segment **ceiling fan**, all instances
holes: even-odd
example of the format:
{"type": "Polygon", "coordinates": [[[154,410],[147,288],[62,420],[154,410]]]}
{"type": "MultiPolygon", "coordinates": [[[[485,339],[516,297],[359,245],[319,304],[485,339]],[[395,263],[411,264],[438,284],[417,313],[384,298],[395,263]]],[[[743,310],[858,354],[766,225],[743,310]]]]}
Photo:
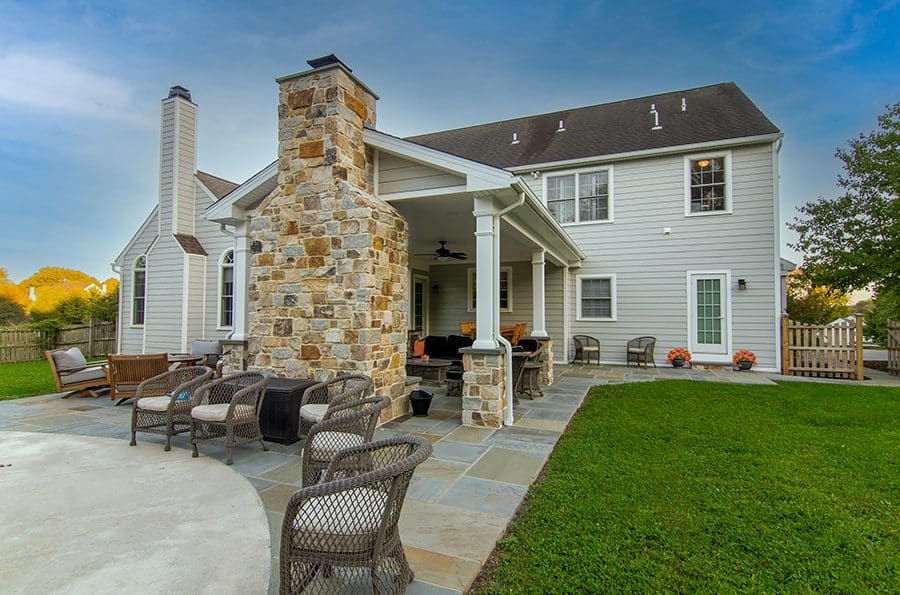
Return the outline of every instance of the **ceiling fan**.
{"type": "Polygon", "coordinates": [[[439,241],[440,247],[436,249],[433,253],[427,253],[417,254],[417,256],[433,256],[434,260],[445,261],[450,259],[467,260],[467,254],[463,252],[453,252],[446,248],[447,241],[443,241],[439,241]]]}

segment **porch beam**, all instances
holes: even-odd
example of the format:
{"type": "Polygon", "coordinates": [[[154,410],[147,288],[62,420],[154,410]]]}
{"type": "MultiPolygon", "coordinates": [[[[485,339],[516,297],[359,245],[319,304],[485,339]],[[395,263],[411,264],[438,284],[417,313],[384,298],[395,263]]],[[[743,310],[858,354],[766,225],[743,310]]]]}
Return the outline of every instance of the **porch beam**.
{"type": "Polygon", "coordinates": [[[545,303],[545,254],[543,250],[538,250],[533,253],[532,259],[533,303],[533,329],[532,336],[544,338],[548,336],[546,329],[545,314],[546,310],[545,303]]]}
{"type": "Polygon", "coordinates": [[[476,336],[473,347],[479,349],[497,349],[498,344],[494,337],[494,328],[500,323],[494,320],[495,314],[494,303],[500,297],[495,294],[494,272],[495,250],[495,213],[492,195],[476,194],[474,200],[474,214],[476,221],[476,336]]]}

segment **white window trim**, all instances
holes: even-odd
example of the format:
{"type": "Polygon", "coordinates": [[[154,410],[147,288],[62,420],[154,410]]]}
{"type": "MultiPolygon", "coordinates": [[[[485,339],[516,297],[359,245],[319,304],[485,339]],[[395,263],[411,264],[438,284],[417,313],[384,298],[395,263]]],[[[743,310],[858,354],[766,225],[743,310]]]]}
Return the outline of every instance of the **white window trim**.
{"type": "MultiPolygon", "coordinates": [[[[508,266],[503,266],[499,268],[501,272],[506,272],[507,276],[508,290],[507,308],[500,308],[500,312],[505,313],[513,312],[513,268],[508,266]]],[[[478,268],[467,268],[467,312],[476,312],[476,308],[472,308],[472,302],[474,297],[472,281],[478,268]]],[[[497,298],[499,301],[499,294],[497,298]]]]}
{"type": "Polygon", "coordinates": [[[576,205],[575,212],[575,221],[566,223],[558,222],[561,227],[592,225],[600,225],[614,223],[614,164],[607,165],[593,167],[586,169],[573,169],[547,172],[543,175],[542,186],[542,201],[545,207],[548,202],[548,179],[552,177],[558,177],[571,175],[575,174],[575,188],[576,194],[575,201],[576,205]],[[606,171],[608,178],[608,219],[587,221],[580,221],[580,210],[578,207],[579,175],[599,172],[606,171]]]}
{"type": "Polygon", "coordinates": [[[218,261],[217,282],[217,289],[216,330],[233,330],[234,315],[237,307],[237,290],[235,261],[234,263],[235,253],[233,248],[227,248],[221,255],[218,261]],[[233,273],[233,282],[232,309],[232,325],[222,325],[222,300],[223,270],[225,266],[225,257],[230,251],[232,254],[232,261],[231,266],[233,273]]]}
{"type": "Polygon", "coordinates": [[[617,276],[614,272],[610,274],[582,274],[576,275],[576,321],[611,322],[617,321],[617,276]],[[610,308],[611,316],[607,318],[599,317],[586,317],[582,316],[582,279],[606,279],[610,280],[610,291],[611,303],[610,308]]]}
{"type": "Polygon", "coordinates": [[[413,331],[415,311],[415,283],[419,282],[423,283],[423,294],[422,298],[423,316],[423,327],[421,330],[427,337],[429,326],[429,311],[428,313],[429,303],[430,281],[429,276],[414,273],[409,284],[410,292],[408,326],[413,331]]]}
{"type": "Polygon", "coordinates": [[[692,354],[693,359],[707,363],[720,363],[727,364],[732,362],[731,357],[734,352],[733,341],[732,278],[732,273],[730,269],[723,269],[719,270],[686,270],[687,304],[687,345],[692,354]],[[696,302],[696,296],[693,288],[692,277],[705,275],[724,275],[726,280],[722,290],[725,294],[726,310],[726,321],[725,328],[727,332],[725,354],[709,354],[695,349],[695,332],[694,313],[696,302]]]}
{"type": "Polygon", "coordinates": [[[148,278],[147,256],[143,254],[135,258],[132,264],[131,271],[131,295],[129,312],[130,328],[143,328],[146,322],[147,312],[147,300],[148,278]],[[143,258],[144,262],[143,270],[144,274],[144,292],[143,296],[144,304],[144,323],[138,324],[134,323],[135,311],[134,307],[136,294],[135,293],[135,273],[138,271],[137,262],[143,258]]]}
{"type": "Polygon", "coordinates": [[[732,189],[733,184],[732,171],[732,153],[729,149],[724,151],[702,153],[687,155],[683,156],[684,180],[684,213],[686,217],[702,217],[724,215],[729,215],[733,212],[732,189]],[[691,193],[690,164],[691,160],[709,159],[714,158],[724,158],[725,186],[725,209],[719,211],[691,212],[691,193]]]}

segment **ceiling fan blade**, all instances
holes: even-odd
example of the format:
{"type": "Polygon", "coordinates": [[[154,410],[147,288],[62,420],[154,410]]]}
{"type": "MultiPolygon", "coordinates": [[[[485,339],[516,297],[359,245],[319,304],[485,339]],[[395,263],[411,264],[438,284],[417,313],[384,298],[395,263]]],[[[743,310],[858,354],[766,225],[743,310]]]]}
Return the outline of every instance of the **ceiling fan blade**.
{"type": "Polygon", "coordinates": [[[453,252],[449,254],[449,257],[456,259],[464,260],[467,259],[467,253],[453,252]]]}

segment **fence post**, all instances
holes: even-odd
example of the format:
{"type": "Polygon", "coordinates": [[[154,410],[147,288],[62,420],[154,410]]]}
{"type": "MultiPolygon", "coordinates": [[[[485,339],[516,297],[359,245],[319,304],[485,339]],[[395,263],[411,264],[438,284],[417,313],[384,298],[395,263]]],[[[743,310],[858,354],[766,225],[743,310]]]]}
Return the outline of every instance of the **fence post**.
{"type": "Polygon", "coordinates": [[[864,380],[864,375],[863,328],[863,314],[857,313],[855,315],[856,331],[856,380],[860,381],[864,380]]]}
{"type": "Polygon", "coordinates": [[[781,336],[782,364],[781,373],[785,375],[790,375],[790,360],[789,337],[789,327],[790,321],[788,313],[781,316],[781,336]]]}
{"type": "Polygon", "coordinates": [[[95,317],[91,316],[89,320],[88,353],[89,353],[88,357],[94,357],[94,343],[95,321],[95,317]]]}

